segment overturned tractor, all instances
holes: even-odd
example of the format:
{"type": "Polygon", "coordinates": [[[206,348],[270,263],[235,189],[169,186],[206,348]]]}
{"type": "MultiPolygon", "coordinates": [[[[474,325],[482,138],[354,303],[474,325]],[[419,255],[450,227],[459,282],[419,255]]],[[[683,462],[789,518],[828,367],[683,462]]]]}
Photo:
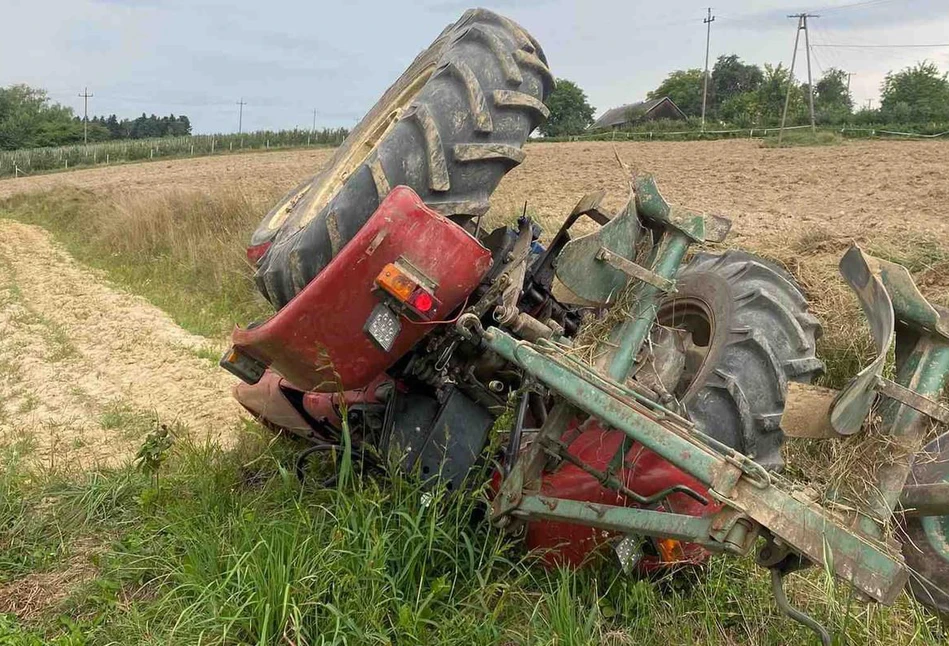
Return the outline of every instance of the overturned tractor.
{"type": "Polygon", "coordinates": [[[221,365],[243,379],[237,398],[266,424],[313,442],[311,451],[339,447],[345,435],[355,452],[380,470],[402,468],[430,484],[452,489],[470,485],[469,473],[487,458],[497,460],[489,519],[496,527],[520,535],[550,563],[582,564],[593,551],[612,544],[624,566],[650,569],[705,561],[712,552],[751,555],[772,573],[776,598],[783,611],[829,640],[824,628],[786,603],[781,579],[792,570],[814,565],[828,569],[873,601],[890,603],[908,583],[919,601],[940,612],[949,609],[948,491],[945,437],[933,437],[937,423],[949,422],[949,410],[936,402],[949,372],[949,318],[922,297],[904,268],[850,249],[839,265],[869,319],[879,356],[838,393],[805,387],[823,371],[814,349],[821,330],[794,278],[775,264],[745,252],[686,254],[692,245],[723,241],[731,225],[726,219],[668,205],[650,176],[636,178],[632,200],[616,214],[601,209],[602,192],[585,196],[544,245],[539,227],[528,218],[488,231],[480,226],[491,194],[505,173],[524,159],[523,142],[548,114],[544,102],[554,83],[541,46],[515,22],[475,9],[447,28],[381,99],[319,174],[299,185],[266,216],[248,248],[261,292],[279,310],[268,320],[237,331],[221,365]],[[880,467],[861,509],[827,504],[781,476],[784,434],[818,437],[864,433],[872,410],[876,428],[898,448],[880,467]],[[781,420],[795,397],[807,397],[807,414],[781,420]],[[912,539],[902,545],[885,530],[895,519],[912,539]],[[598,225],[592,233],[576,234],[580,220],[598,225]],[[496,421],[513,406],[508,429],[496,421]],[[895,369],[885,370],[895,350],[895,369]]]}

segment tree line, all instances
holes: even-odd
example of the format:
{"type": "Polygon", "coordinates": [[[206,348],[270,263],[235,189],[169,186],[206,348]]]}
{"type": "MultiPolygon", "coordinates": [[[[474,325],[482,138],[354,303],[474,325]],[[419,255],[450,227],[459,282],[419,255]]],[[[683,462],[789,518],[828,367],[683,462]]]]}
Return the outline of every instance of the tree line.
{"type": "MultiPolygon", "coordinates": [[[[823,125],[860,124],[910,124],[949,123],[949,73],[941,72],[934,63],[923,61],[913,66],[887,74],[881,86],[879,107],[855,107],[846,72],[836,68],[827,69],[814,84],[814,106],[816,122],[823,125]]],[[[788,97],[790,71],[781,64],[760,66],[743,62],[737,55],[724,55],[719,57],[709,75],[706,120],[735,127],[767,127],[779,124],[787,96],[788,102],[788,125],[809,123],[809,88],[807,83],[791,83],[788,97]]],[[[572,81],[561,79],[546,102],[552,114],[541,131],[546,136],[563,136],[581,134],[593,123],[594,110],[582,89],[572,81]]],[[[669,97],[691,119],[700,119],[705,75],[703,70],[695,68],[670,72],[657,88],[647,93],[646,99],[669,97]]]]}
{"type": "Polygon", "coordinates": [[[139,117],[132,119],[125,119],[119,120],[114,114],[107,117],[97,116],[90,118],[88,126],[88,135],[89,141],[101,141],[121,139],[139,139],[172,136],[186,136],[191,134],[191,127],[190,120],[186,115],[159,117],[154,114],[147,116],[143,113],[139,117]]]}
{"type": "Polygon", "coordinates": [[[118,119],[116,115],[91,117],[86,125],[70,108],[51,101],[45,90],[24,85],[13,85],[8,87],[0,87],[0,149],[32,148],[69,145],[82,142],[87,134],[89,141],[104,141],[120,139],[137,139],[170,136],[185,136],[191,134],[191,123],[186,115],[157,116],[144,114],[133,119],[118,119]]]}

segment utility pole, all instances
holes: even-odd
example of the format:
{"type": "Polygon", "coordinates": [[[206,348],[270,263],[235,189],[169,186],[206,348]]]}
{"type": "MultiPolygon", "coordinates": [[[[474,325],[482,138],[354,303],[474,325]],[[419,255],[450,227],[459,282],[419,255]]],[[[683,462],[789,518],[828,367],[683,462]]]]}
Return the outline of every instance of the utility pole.
{"type": "MultiPolygon", "coordinates": [[[[787,16],[790,18],[797,18],[798,20],[790,70],[785,103],[782,115],[778,144],[780,147],[783,137],[783,133],[785,128],[791,90],[794,82],[794,73],[801,29],[805,31],[805,37],[807,42],[807,25],[806,18],[819,16],[812,14],[801,13],[787,16]]],[[[808,44],[807,60],[808,68],[808,76],[810,95],[810,108],[812,129],[816,131],[813,103],[813,85],[811,81],[810,62],[810,53],[808,44]]]]}
{"type": "Polygon", "coordinates": [[[241,135],[242,133],[242,114],[243,106],[247,104],[245,103],[242,98],[237,103],[239,106],[239,130],[238,134],[241,135]]]}
{"type": "Polygon", "coordinates": [[[316,124],[317,113],[317,109],[315,107],[313,110],[313,116],[311,132],[315,132],[316,124]]]}
{"type": "Polygon", "coordinates": [[[707,16],[702,22],[707,25],[706,53],[705,60],[705,69],[703,89],[703,95],[701,119],[701,130],[704,131],[705,127],[707,94],[709,75],[708,68],[709,62],[710,32],[711,24],[716,19],[711,13],[710,6],[707,10],[707,16]]]}
{"type": "Polygon", "coordinates": [[[847,91],[849,95],[851,88],[851,77],[857,73],[849,72],[847,74],[847,91]]]}
{"type": "Polygon", "coordinates": [[[818,17],[815,15],[805,13],[802,17],[805,37],[805,43],[807,58],[807,65],[810,115],[812,133],[816,134],[816,124],[814,104],[814,88],[812,79],[811,64],[811,52],[809,42],[809,33],[807,21],[808,17],[818,17]]]}
{"type": "Polygon", "coordinates": [[[88,144],[88,99],[95,95],[89,93],[87,87],[85,87],[83,93],[78,95],[79,97],[84,98],[84,116],[83,120],[84,130],[84,144],[88,144]]]}

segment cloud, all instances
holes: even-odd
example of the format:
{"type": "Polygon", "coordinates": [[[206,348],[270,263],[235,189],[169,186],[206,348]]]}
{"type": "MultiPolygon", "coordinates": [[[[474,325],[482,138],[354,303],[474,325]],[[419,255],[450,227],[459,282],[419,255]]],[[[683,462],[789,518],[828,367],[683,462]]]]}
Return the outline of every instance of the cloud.
{"type": "MultiPolygon", "coordinates": [[[[0,59],[18,62],[5,68],[2,83],[25,82],[50,89],[64,104],[82,107],[76,95],[86,84],[96,96],[89,104],[94,112],[134,116],[143,112],[188,114],[199,132],[236,129],[236,100],[245,99],[245,126],[278,128],[309,124],[313,108],[319,110],[321,126],[352,125],[448,23],[457,18],[472,4],[461,0],[430,0],[407,4],[381,0],[349,0],[329,3],[298,0],[46,0],[39,2],[15,2],[4,9],[5,24],[18,25],[0,38],[0,59]]],[[[542,43],[555,75],[576,81],[600,110],[641,99],[672,70],[701,67],[705,52],[705,5],[637,0],[497,0],[487,5],[519,22],[542,43]]],[[[822,17],[812,21],[812,44],[943,42],[949,32],[949,1],[917,0],[911,4],[893,0],[820,0],[822,17]]],[[[785,16],[800,9],[798,0],[717,0],[711,43],[712,58],[734,52],[750,63],[789,63],[795,24],[785,16]]],[[[834,65],[852,72],[857,101],[873,98],[885,73],[927,57],[949,68],[949,50],[869,50],[814,47],[816,72],[834,65]]]]}

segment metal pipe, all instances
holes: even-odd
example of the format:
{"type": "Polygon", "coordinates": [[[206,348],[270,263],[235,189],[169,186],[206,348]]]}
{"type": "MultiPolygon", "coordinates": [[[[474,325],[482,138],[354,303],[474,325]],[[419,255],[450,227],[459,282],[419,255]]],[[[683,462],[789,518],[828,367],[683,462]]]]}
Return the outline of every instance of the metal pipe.
{"type": "Polygon", "coordinates": [[[940,482],[927,484],[907,485],[902,489],[899,499],[899,505],[904,516],[910,517],[943,516],[949,515],[949,482],[940,482]]]}
{"type": "MultiPolygon", "coordinates": [[[[879,466],[876,476],[876,491],[868,505],[872,517],[862,517],[860,523],[861,529],[873,536],[881,536],[882,529],[879,523],[888,521],[899,500],[917,453],[933,420],[914,409],[895,400],[885,400],[881,411],[884,427],[895,444],[892,460],[879,466]]],[[[910,354],[897,368],[897,383],[925,397],[938,399],[944,387],[949,370],[949,345],[935,337],[927,334],[921,337],[910,354]]]]}
{"type": "Polygon", "coordinates": [[[822,646],[831,646],[833,642],[830,635],[824,626],[816,620],[800,610],[790,605],[785,594],[783,587],[783,576],[779,569],[771,568],[772,591],[778,608],[791,619],[800,623],[813,631],[820,639],[822,646]]]}
{"type": "Polygon", "coordinates": [[[721,551],[724,546],[711,538],[712,517],[699,517],[660,511],[607,505],[596,503],[555,498],[538,495],[524,496],[515,514],[528,517],[582,524],[606,530],[676,539],[700,544],[721,551]]]}
{"type": "Polygon", "coordinates": [[[516,413],[514,426],[513,426],[505,456],[504,474],[505,478],[510,472],[511,468],[515,463],[520,452],[522,434],[529,398],[531,394],[529,390],[525,390],[521,396],[516,413]]]}
{"type": "MultiPolygon", "coordinates": [[[[649,409],[586,380],[567,367],[540,353],[530,343],[520,342],[497,328],[491,327],[483,332],[483,340],[488,347],[535,377],[565,398],[560,404],[572,403],[640,443],[710,487],[709,493],[733,509],[738,510],[753,522],[768,528],[772,534],[814,563],[831,567],[835,573],[875,600],[890,604],[900,592],[908,579],[908,573],[901,559],[890,554],[886,546],[859,535],[818,505],[799,500],[778,486],[750,476],[756,464],[735,453],[724,454],[705,445],[707,437],[695,429],[667,417],[660,422],[649,409]],[[833,563],[828,563],[828,554],[833,554],[833,563]]],[[[512,513],[520,506],[522,483],[513,483],[512,487],[501,486],[512,501],[495,510],[495,514],[512,513]]]]}
{"type": "MultiPolygon", "coordinates": [[[[651,330],[655,321],[658,301],[663,292],[655,286],[647,283],[639,283],[633,306],[623,323],[619,325],[611,336],[611,340],[617,347],[610,363],[608,375],[620,383],[625,382],[640,350],[651,330]]],[[[659,276],[670,280],[674,279],[691,241],[687,234],[670,228],[664,236],[652,271],[659,276]]]]}

